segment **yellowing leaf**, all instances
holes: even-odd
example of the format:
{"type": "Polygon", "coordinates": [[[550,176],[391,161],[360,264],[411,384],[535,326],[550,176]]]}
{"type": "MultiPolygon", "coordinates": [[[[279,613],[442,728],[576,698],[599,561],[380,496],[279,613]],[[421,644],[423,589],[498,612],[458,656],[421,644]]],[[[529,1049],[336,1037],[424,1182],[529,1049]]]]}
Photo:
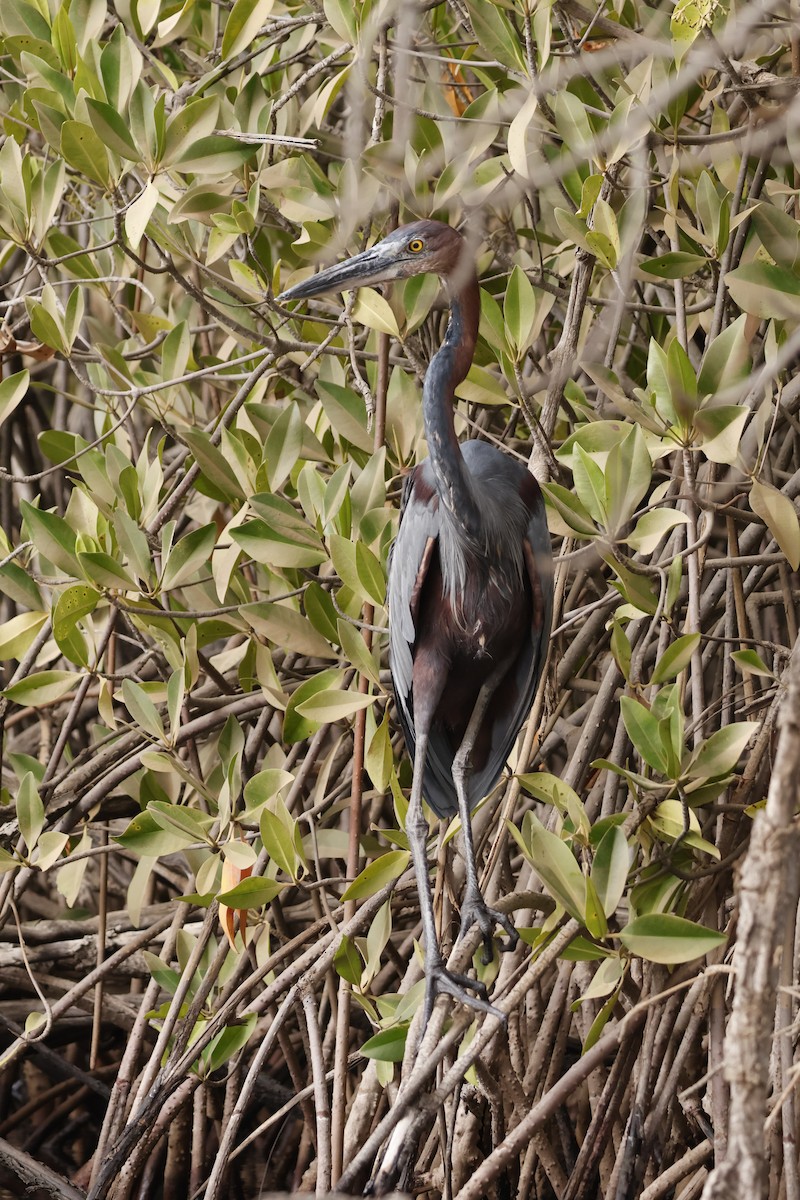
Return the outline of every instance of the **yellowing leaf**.
{"type": "Polygon", "coordinates": [[[361,324],[394,337],[399,337],[399,330],[395,316],[388,302],[374,289],[366,287],[361,287],[358,293],[358,298],[353,310],[352,317],[354,321],[361,324]]]}
{"type": "Polygon", "coordinates": [[[789,561],[794,571],[800,566],[800,524],[794,505],[790,499],[771,485],[755,479],[752,485],[749,499],[751,508],[767,525],[779,546],[789,561]]]}

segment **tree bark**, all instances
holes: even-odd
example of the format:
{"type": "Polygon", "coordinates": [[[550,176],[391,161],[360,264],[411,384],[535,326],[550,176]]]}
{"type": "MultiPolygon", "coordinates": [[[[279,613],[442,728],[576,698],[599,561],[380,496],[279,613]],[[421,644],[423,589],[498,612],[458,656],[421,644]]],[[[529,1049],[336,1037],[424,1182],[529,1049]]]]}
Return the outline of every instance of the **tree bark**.
{"type": "Polygon", "coordinates": [[[796,642],[787,674],[786,696],[779,717],[779,742],[765,810],[755,818],[750,845],[741,873],[736,958],[736,993],[725,1039],[724,1073],[730,1087],[728,1146],[726,1158],[708,1177],[701,1200],[756,1200],[767,1195],[766,1151],[764,1124],[769,1081],[769,1069],[781,951],[787,921],[794,925],[797,900],[796,863],[800,846],[800,831],[795,820],[800,788],[800,651],[796,642]]]}

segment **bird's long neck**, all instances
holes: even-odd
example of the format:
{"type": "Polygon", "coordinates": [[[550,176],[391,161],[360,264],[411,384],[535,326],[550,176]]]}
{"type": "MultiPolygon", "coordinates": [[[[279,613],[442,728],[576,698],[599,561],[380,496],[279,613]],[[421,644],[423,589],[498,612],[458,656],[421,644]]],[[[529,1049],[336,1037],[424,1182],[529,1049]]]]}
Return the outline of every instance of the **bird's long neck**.
{"type": "Polygon", "coordinates": [[[454,395],[456,387],[464,380],[472,363],[479,325],[480,301],[478,282],[474,269],[470,268],[467,280],[460,280],[458,288],[449,289],[451,302],[450,318],[443,344],[431,360],[425,379],[423,391],[423,413],[426,437],[440,500],[469,537],[475,539],[479,538],[482,523],[479,503],[455,433],[454,420],[454,395]]]}

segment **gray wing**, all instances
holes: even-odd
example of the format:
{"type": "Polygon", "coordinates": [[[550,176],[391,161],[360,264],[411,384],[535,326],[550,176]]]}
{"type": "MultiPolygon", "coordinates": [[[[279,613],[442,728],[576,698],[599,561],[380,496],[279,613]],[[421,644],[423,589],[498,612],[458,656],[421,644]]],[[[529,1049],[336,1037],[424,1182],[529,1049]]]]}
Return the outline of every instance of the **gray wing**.
{"type": "MultiPolygon", "coordinates": [[[[408,476],[403,496],[399,531],[390,555],[388,589],[390,648],[390,665],[398,715],[408,750],[413,761],[416,744],[413,705],[413,653],[417,635],[416,621],[420,595],[429,567],[437,548],[440,529],[439,501],[433,484],[428,476],[426,460],[408,476]]],[[[437,753],[437,736],[432,731],[426,764],[423,786],[425,798],[438,815],[456,811],[455,792],[451,774],[452,753],[437,753]]]]}
{"type": "Polygon", "coordinates": [[[551,628],[553,601],[553,568],[551,548],[543,501],[531,514],[526,534],[525,561],[532,590],[533,604],[530,638],[523,646],[501,687],[513,687],[513,699],[508,713],[493,726],[491,751],[485,767],[469,779],[469,797],[472,808],[491,790],[503,769],[521,728],[531,709],[545,665],[551,628]]]}

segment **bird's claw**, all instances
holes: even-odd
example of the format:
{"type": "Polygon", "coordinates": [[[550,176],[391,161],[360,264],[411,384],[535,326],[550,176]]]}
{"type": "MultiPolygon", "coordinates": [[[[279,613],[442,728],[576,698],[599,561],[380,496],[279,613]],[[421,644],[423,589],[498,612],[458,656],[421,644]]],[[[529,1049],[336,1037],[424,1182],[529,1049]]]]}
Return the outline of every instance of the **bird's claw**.
{"type": "Polygon", "coordinates": [[[481,981],[460,973],[450,971],[441,959],[425,962],[426,985],[423,1029],[428,1024],[436,997],[441,994],[449,995],[474,1010],[497,1017],[506,1022],[506,1015],[488,1001],[488,993],[486,985],[481,981]]]}
{"type": "Polygon", "coordinates": [[[507,915],[489,907],[481,897],[466,898],[461,914],[461,924],[458,938],[463,938],[473,925],[477,924],[481,931],[484,950],[482,963],[487,966],[494,958],[494,927],[500,925],[508,935],[508,942],[500,942],[500,952],[506,952],[514,949],[519,939],[519,934],[507,915]]]}

